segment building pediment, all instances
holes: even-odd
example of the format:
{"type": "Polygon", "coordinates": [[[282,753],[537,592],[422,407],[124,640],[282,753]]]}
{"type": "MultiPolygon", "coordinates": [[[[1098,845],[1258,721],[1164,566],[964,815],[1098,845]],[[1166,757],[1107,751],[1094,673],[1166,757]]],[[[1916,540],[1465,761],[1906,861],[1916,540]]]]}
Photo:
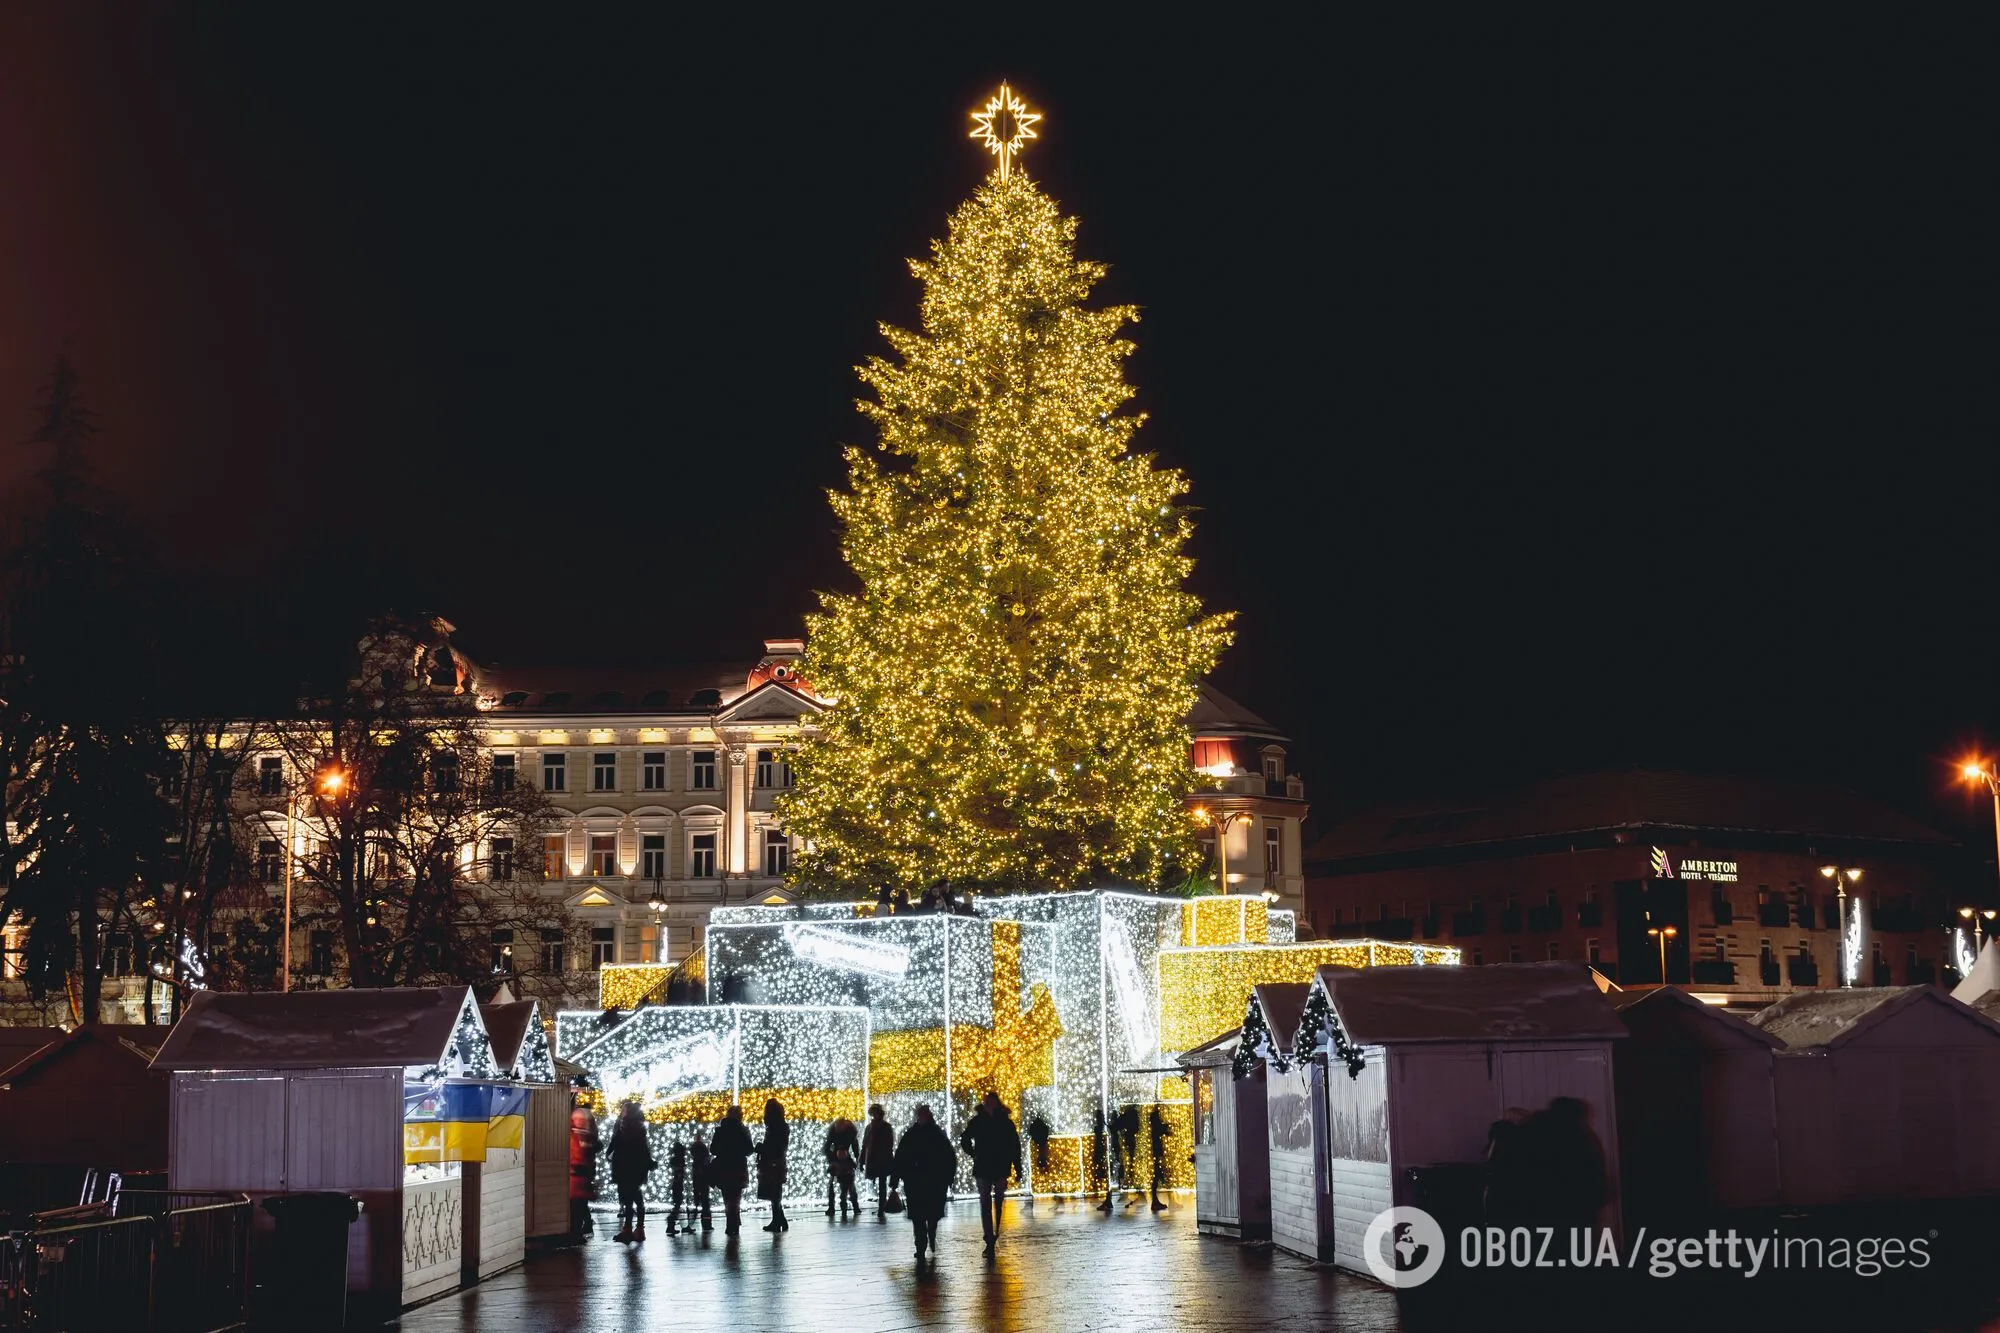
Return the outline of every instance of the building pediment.
{"type": "Polygon", "coordinates": [[[735,700],[715,714],[716,725],[737,725],[761,722],[797,722],[802,718],[824,711],[824,704],[777,681],[769,681],[735,700]]]}

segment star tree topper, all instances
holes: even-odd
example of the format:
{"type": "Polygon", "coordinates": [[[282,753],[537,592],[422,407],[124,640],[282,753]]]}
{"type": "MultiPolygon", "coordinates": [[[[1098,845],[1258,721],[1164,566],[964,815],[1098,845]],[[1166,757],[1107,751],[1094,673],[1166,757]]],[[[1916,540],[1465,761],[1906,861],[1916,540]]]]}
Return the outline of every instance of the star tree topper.
{"type": "Polygon", "coordinates": [[[998,91],[986,104],[984,109],[971,112],[974,125],[969,137],[983,142],[987,149],[998,158],[998,175],[1004,180],[1010,175],[1012,158],[1027,142],[1039,137],[1033,127],[1042,118],[1042,114],[1029,112],[1025,103],[1003,82],[998,91]]]}

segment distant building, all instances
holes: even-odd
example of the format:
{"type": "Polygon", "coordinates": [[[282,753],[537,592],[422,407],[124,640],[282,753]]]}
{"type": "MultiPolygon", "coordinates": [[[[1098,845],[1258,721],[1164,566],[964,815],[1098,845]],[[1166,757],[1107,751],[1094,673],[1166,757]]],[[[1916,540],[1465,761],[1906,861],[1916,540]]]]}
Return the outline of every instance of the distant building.
{"type": "Polygon", "coordinates": [[[1469,964],[1562,960],[1587,962],[1621,985],[1660,981],[1660,932],[1666,932],[1666,980],[1738,1005],[1761,1004],[1797,990],[1839,986],[1840,884],[1862,917],[1858,985],[1927,984],[1944,978],[1965,868],[1951,839],[1879,803],[1841,788],[1739,777],[1634,771],[1536,781],[1466,801],[1414,803],[1368,810],[1339,819],[1306,852],[1306,922],[1321,934],[1434,940],[1459,946],[1469,964]]]}

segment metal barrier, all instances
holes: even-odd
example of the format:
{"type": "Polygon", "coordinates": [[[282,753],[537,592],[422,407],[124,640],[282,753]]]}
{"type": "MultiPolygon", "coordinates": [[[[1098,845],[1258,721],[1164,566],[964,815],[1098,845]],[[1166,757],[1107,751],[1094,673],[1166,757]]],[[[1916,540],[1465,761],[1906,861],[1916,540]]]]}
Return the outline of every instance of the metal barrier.
{"type": "Polygon", "coordinates": [[[125,1215],[92,1217],[44,1216],[31,1229],[0,1236],[0,1330],[118,1330],[122,1333],[205,1333],[243,1327],[248,1315],[251,1203],[243,1194],[125,1192],[109,1204],[125,1215]]]}

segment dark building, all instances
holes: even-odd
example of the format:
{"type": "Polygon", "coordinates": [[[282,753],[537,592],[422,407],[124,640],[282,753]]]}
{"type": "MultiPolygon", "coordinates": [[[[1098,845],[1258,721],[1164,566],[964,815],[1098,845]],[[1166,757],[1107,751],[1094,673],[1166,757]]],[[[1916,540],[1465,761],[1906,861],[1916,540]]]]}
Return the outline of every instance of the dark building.
{"type": "Polygon", "coordinates": [[[1320,934],[1427,940],[1457,945],[1471,964],[1559,959],[1587,962],[1621,985],[1658,983],[1664,936],[1666,980],[1740,1005],[1763,1004],[1795,990],[1839,986],[1843,887],[1850,926],[1857,906],[1861,920],[1856,985],[1919,984],[1947,980],[1957,908],[1980,895],[1973,869],[1949,838],[1868,798],[1836,787],[1742,777],[1631,771],[1542,780],[1464,801],[1383,807],[1340,818],[1305,854],[1307,921],[1320,934]]]}

